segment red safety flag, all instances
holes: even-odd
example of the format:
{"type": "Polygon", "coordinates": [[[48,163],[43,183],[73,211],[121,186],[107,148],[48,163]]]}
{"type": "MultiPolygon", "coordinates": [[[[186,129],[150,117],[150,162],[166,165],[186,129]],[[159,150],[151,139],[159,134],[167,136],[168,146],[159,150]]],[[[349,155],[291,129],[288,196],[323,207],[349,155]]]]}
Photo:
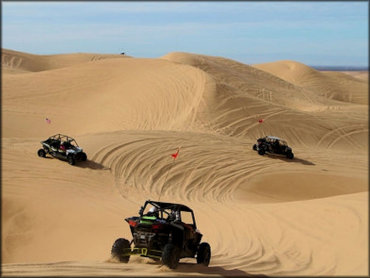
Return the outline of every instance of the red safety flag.
{"type": "Polygon", "coordinates": [[[259,119],[258,122],[261,123],[265,120],[262,119],[259,119]]]}
{"type": "Polygon", "coordinates": [[[179,151],[179,148],[178,148],[176,153],[170,155],[174,158],[175,159],[176,159],[178,155],[179,151]]]}
{"type": "Polygon", "coordinates": [[[47,118],[45,119],[48,124],[52,123],[51,122],[51,120],[47,118]]]}

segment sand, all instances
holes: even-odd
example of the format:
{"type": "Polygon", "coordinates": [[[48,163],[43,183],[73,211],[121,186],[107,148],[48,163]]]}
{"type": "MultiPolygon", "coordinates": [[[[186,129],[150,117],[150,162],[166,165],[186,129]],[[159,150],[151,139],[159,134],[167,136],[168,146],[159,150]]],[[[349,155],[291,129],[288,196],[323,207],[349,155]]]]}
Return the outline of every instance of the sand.
{"type": "Polygon", "coordinates": [[[56,276],[242,276],[265,275],[271,276],[368,275],[368,74],[321,72],[295,61],[283,61],[254,65],[247,65],[226,58],[176,52],[154,59],[84,53],[53,55],[36,55],[2,49],[2,271],[5,276],[56,276]],[[182,259],[177,270],[171,270],[146,258],[132,257],[128,264],[117,263],[110,258],[111,246],[117,237],[132,238],[125,217],[136,215],[146,199],[158,200],[161,192],[161,200],[182,203],[193,208],[203,239],[211,244],[212,256],[210,267],[196,265],[195,259],[182,259]],[[75,138],[88,155],[88,161],[72,166],[61,160],[37,157],[40,141],[56,133],[66,134],[75,138]],[[257,138],[267,135],[283,137],[294,150],[295,160],[269,156],[260,156],[251,149],[257,138]],[[179,146],[180,152],[174,164],[171,155],[179,146]]]}

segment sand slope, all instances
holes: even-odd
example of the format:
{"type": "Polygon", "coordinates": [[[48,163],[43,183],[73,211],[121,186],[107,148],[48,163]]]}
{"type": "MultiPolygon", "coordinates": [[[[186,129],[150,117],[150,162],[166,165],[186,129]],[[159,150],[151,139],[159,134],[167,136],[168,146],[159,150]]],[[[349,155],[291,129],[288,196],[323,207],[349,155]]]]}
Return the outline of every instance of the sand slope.
{"type": "Polygon", "coordinates": [[[359,79],[366,80],[368,83],[369,76],[368,71],[345,71],[342,73],[344,73],[359,79]]]}
{"type": "Polygon", "coordinates": [[[318,72],[296,61],[304,75],[275,64],[249,66],[226,58],[174,52],[157,59],[131,58],[127,59],[109,58],[92,61],[84,54],[58,55],[58,67],[42,68],[44,56],[7,51],[8,57],[3,67],[20,57],[29,62],[29,66],[12,67],[24,71],[17,74],[3,73],[2,120],[2,205],[2,266],[4,275],[173,276],[301,275],[366,275],[368,270],[368,106],[364,101],[368,88],[357,79],[343,75],[318,72]],[[199,228],[212,249],[212,258],[210,267],[197,266],[193,259],[184,259],[177,270],[172,271],[148,259],[133,257],[129,264],[120,264],[110,260],[110,247],[117,237],[131,238],[124,218],[135,214],[146,199],[158,199],[190,205],[194,210],[199,228]],[[35,155],[42,139],[59,132],[73,136],[88,154],[88,161],[73,167],[62,161],[48,158],[42,159],[35,155]],[[271,156],[260,156],[251,149],[257,137],[271,134],[285,138],[292,147],[296,157],[293,161],[271,156]],[[334,95],[328,93],[327,78],[337,80],[338,89],[334,95]],[[178,159],[174,164],[170,155],[181,147],[178,159]],[[315,80],[307,83],[307,74],[315,80]],[[52,121],[49,125],[45,120],[46,116],[52,121]]]}
{"type": "Polygon", "coordinates": [[[339,72],[320,72],[301,63],[293,61],[279,61],[277,62],[253,65],[257,68],[273,74],[291,83],[309,90],[318,95],[324,96],[327,98],[342,101],[363,104],[368,104],[368,94],[364,92],[368,91],[368,84],[367,80],[362,79],[351,76],[351,75],[339,72]]]}
{"type": "Polygon", "coordinates": [[[42,136],[48,136],[49,132],[74,133],[83,134],[89,132],[109,131],[125,129],[163,129],[173,128],[182,129],[185,124],[191,124],[194,120],[194,111],[198,108],[203,92],[209,90],[207,82],[208,75],[189,66],[177,65],[164,61],[153,59],[108,59],[92,63],[86,63],[56,70],[33,73],[25,75],[4,75],[4,118],[10,113],[16,115],[13,119],[4,121],[4,133],[6,137],[8,132],[22,136],[23,130],[22,126],[26,121],[29,125],[41,127],[34,131],[34,135],[44,132],[42,136]],[[53,124],[45,128],[45,117],[51,118],[53,124]]]}
{"type": "MultiPolygon", "coordinates": [[[[189,64],[201,69],[211,75],[216,83],[216,92],[211,95],[207,95],[206,106],[199,118],[211,126],[210,132],[215,131],[222,134],[247,137],[253,139],[266,134],[274,134],[283,138],[289,138],[289,142],[295,145],[335,147],[341,148],[349,144],[354,148],[367,148],[367,137],[368,130],[367,113],[367,106],[361,105],[354,106],[347,102],[335,100],[318,94],[283,80],[276,76],[241,63],[224,58],[175,52],[168,54],[162,58],[180,63],[189,64]],[[258,119],[264,119],[264,125],[259,124],[258,119]],[[353,143],[349,138],[355,139],[353,143]]],[[[363,85],[361,93],[363,96],[367,95],[367,89],[363,85]]],[[[321,80],[325,89],[326,80],[321,80]]]]}
{"type": "Polygon", "coordinates": [[[71,66],[76,64],[97,61],[102,59],[117,58],[126,58],[127,56],[120,55],[102,54],[79,53],[75,54],[46,55],[37,55],[6,49],[2,49],[2,66],[3,74],[13,73],[19,73],[36,72],[49,70],[71,66]]]}

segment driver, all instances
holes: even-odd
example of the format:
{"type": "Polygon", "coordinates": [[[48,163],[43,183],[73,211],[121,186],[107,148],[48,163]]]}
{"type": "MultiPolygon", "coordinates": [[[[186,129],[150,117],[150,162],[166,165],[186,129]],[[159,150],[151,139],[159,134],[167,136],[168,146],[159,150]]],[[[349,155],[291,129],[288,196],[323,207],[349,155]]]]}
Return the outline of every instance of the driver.
{"type": "Polygon", "coordinates": [[[60,145],[60,149],[62,152],[66,152],[66,148],[64,143],[60,145]]]}
{"type": "Polygon", "coordinates": [[[60,142],[61,144],[60,140],[54,140],[50,145],[52,151],[57,152],[60,147],[60,142]]]}
{"type": "Polygon", "coordinates": [[[157,208],[154,206],[150,208],[147,214],[147,216],[156,216],[154,217],[159,218],[159,215],[158,208],[157,208]]]}
{"type": "Polygon", "coordinates": [[[71,149],[72,147],[72,143],[71,145],[70,141],[65,141],[65,143],[64,141],[62,145],[64,146],[65,150],[71,149]]]}
{"type": "Polygon", "coordinates": [[[175,221],[176,219],[176,212],[175,211],[171,211],[168,216],[167,219],[169,221],[175,221]]]}

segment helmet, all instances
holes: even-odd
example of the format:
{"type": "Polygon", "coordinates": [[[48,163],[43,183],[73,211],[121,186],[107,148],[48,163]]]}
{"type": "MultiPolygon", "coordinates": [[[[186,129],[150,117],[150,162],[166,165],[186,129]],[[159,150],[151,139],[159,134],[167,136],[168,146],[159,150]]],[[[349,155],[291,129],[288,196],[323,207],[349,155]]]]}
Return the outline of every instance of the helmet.
{"type": "Polygon", "coordinates": [[[150,208],[147,214],[149,216],[154,216],[158,218],[159,217],[159,213],[158,208],[157,208],[153,206],[153,207],[150,208]]]}
{"type": "Polygon", "coordinates": [[[157,211],[157,208],[153,206],[149,209],[149,213],[150,211],[152,213],[157,211]]]}

